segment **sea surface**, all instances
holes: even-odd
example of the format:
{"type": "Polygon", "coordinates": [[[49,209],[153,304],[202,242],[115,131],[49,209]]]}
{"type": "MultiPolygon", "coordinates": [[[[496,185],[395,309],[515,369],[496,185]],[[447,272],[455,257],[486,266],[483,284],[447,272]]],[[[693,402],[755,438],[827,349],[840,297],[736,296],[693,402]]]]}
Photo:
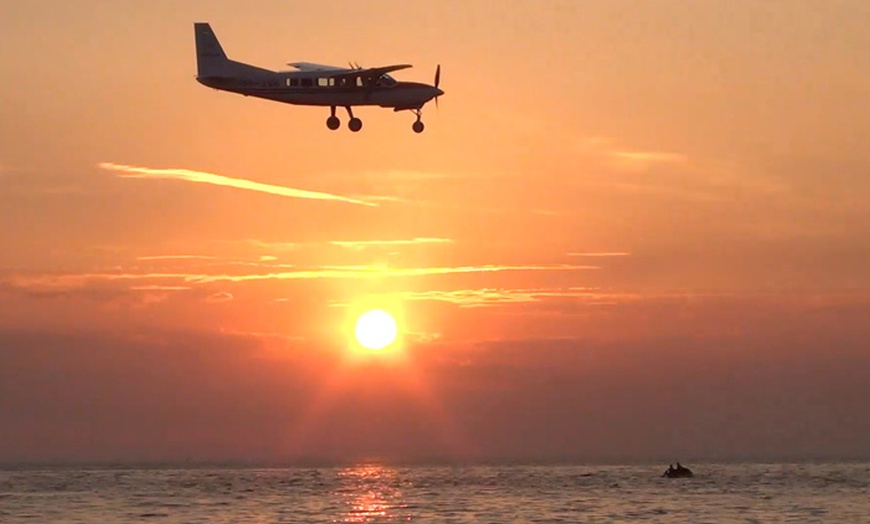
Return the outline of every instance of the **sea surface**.
{"type": "Polygon", "coordinates": [[[665,522],[669,523],[772,522],[870,522],[870,463],[839,464],[688,464],[697,474],[692,479],[663,479],[660,466],[479,466],[395,467],[373,464],[334,468],[228,469],[195,468],[191,469],[9,468],[0,471],[0,523],[101,523],[325,523],[428,522],[451,523],[562,522],[665,522]]]}

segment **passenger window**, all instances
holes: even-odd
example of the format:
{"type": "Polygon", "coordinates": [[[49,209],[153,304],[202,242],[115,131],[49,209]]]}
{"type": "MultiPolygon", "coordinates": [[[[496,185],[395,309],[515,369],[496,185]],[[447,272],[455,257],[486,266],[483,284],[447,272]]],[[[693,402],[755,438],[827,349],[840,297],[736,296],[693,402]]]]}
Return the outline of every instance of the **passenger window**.
{"type": "Polygon", "coordinates": [[[289,85],[292,87],[298,87],[299,83],[299,80],[296,78],[293,78],[289,79],[289,85]]]}
{"type": "Polygon", "coordinates": [[[322,77],[317,79],[318,83],[317,81],[319,87],[326,87],[328,84],[328,79],[322,77]]]}
{"type": "Polygon", "coordinates": [[[301,80],[301,86],[304,87],[310,87],[314,84],[311,78],[304,78],[302,79],[301,80]]]}

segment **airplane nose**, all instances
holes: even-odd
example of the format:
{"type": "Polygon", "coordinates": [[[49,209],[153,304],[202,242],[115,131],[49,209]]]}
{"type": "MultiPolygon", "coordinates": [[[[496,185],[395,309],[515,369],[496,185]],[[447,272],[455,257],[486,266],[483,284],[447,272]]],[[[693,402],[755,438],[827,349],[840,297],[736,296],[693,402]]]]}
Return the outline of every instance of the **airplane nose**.
{"type": "Polygon", "coordinates": [[[439,96],[443,95],[445,92],[439,88],[435,88],[434,90],[436,98],[438,96],[439,96]]]}

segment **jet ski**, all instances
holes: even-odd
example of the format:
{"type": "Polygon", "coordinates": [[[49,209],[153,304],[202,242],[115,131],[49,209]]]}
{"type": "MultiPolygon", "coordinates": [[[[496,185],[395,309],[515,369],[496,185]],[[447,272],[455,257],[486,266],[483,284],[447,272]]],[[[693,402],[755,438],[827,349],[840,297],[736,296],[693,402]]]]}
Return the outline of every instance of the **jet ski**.
{"type": "Polygon", "coordinates": [[[677,466],[670,465],[668,468],[662,475],[663,478],[687,478],[695,476],[690,469],[683,466],[679,463],[677,463],[677,466]]]}

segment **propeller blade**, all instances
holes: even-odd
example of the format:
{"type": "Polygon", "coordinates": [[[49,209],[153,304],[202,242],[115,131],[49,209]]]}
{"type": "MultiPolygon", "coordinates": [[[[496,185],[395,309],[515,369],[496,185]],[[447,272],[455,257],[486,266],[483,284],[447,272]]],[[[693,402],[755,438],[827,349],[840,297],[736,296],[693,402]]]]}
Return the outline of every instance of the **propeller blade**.
{"type": "Polygon", "coordinates": [[[440,64],[438,64],[436,70],[434,84],[435,87],[438,88],[440,83],[440,75],[441,71],[440,64]]]}

